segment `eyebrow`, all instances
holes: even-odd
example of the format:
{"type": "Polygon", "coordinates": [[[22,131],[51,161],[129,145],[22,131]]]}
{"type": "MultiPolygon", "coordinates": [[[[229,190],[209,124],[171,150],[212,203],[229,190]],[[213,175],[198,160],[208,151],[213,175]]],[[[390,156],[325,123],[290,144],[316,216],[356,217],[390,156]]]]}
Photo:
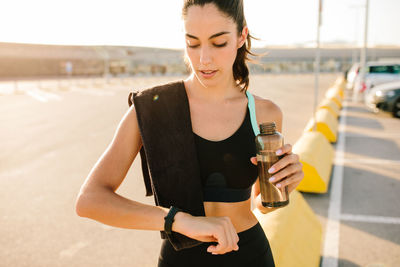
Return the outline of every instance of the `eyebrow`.
{"type": "MultiPolygon", "coordinates": [[[[224,31],[222,32],[221,32],[214,34],[208,38],[209,40],[222,35],[230,33],[231,32],[224,31]]],[[[190,34],[187,33],[186,35],[187,37],[199,40],[199,38],[190,34]]]]}

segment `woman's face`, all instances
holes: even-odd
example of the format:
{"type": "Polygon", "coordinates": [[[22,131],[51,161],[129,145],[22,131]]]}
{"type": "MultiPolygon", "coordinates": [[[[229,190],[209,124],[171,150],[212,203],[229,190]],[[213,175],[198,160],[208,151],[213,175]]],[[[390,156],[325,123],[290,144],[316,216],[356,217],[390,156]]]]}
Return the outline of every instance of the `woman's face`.
{"type": "Polygon", "coordinates": [[[198,5],[189,7],[184,23],[185,33],[185,39],[186,45],[185,50],[189,60],[193,73],[204,86],[214,86],[223,81],[228,81],[233,78],[233,74],[232,67],[236,57],[237,51],[245,42],[247,35],[247,27],[244,27],[242,34],[238,36],[236,23],[232,19],[227,17],[224,13],[220,12],[214,4],[207,4],[202,7],[198,5]]]}

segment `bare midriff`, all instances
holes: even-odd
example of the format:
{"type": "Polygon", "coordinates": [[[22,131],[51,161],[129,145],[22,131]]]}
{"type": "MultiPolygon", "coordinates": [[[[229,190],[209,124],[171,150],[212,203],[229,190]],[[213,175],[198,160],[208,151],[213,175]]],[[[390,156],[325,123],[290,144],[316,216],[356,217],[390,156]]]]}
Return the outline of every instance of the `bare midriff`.
{"type": "Polygon", "coordinates": [[[226,216],[230,218],[232,223],[235,228],[237,233],[244,231],[250,228],[255,225],[258,221],[257,219],[251,210],[251,198],[247,199],[249,200],[244,201],[231,203],[225,202],[204,202],[204,207],[206,216],[209,217],[213,216],[218,217],[222,217],[226,216]]]}

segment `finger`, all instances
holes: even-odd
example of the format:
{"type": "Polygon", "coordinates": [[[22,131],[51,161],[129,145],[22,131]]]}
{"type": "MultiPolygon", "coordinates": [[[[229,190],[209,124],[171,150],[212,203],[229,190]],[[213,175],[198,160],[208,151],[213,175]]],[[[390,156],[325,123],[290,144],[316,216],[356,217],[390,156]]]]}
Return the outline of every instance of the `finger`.
{"type": "Polygon", "coordinates": [[[214,241],[218,243],[215,245],[210,245],[207,250],[209,252],[213,254],[219,254],[220,251],[222,246],[224,245],[221,245],[226,243],[225,238],[221,236],[221,237],[217,238],[219,237],[215,238],[218,240],[214,241]]]}
{"type": "Polygon", "coordinates": [[[290,154],[292,153],[292,145],[288,144],[285,144],[285,145],[278,149],[276,152],[277,155],[290,154]]]}
{"type": "Polygon", "coordinates": [[[227,246],[228,248],[228,243],[229,243],[226,233],[225,235],[225,241],[224,243],[220,242],[216,245],[215,250],[212,254],[224,254],[226,251],[227,246]]]}
{"type": "Polygon", "coordinates": [[[288,184],[288,193],[290,194],[292,191],[296,190],[296,189],[299,185],[301,181],[299,182],[290,184],[289,186],[288,184]]]}
{"type": "Polygon", "coordinates": [[[239,248],[238,244],[239,238],[237,233],[236,230],[232,224],[231,225],[232,238],[233,242],[233,250],[237,251],[239,248]]]}
{"type": "Polygon", "coordinates": [[[201,236],[201,238],[200,236],[201,240],[199,239],[200,241],[205,242],[217,242],[217,239],[211,236],[201,236]]]}
{"type": "Polygon", "coordinates": [[[228,228],[227,228],[229,232],[228,234],[230,235],[230,239],[232,242],[231,244],[230,251],[233,250],[238,250],[238,247],[237,243],[239,239],[235,228],[232,223],[229,217],[228,218],[228,228]]]}
{"type": "Polygon", "coordinates": [[[293,186],[297,187],[303,178],[304,176],[303,172],[297,172],[293,174],[289,176],[288,176],[279,183],[280,185],[281,186],[275,185],[278,187],[285,188],[283,187],[288,186],[293,187],[293,186]]]}
{"type": "Polygon", "coordinates": [[[225,230],[223,226],[221,225],[219,225],[217,229],[217,231],[215,235],[217,239],[218,244],[215,246],[210,246],[209,248],[209,252],[211,252],[214,254],[219,254],[221,250],[223,250],[227,245],[227,240],[225,230]]]}
{"type": "Polygon", "coordinates": [[[257,165],[257,158],[255,157],[251,157],[250,160],[254,165],[257,165]]]}
{"type": "Polygon", "coordinates": [[[224,250],[223,253],[229,252],[233,250],[234,246],[235,248],[234,242],[231,224],[230,219],[227,219],[226,223],[225,224],[225,232],[227,236],[227,240],[228,240],[227,246],[224,250]]]}
{"type": "Polygon", "coordinates": [[[270,183],[274,183],[277,187],[281,187],[282,186],[277,184],[278,182],[280,183],[287,177],[295,173],[297,169],[293,164],[291,164],[280,171],[276,173],[268,180],[270,183]]]}
{"type": "Polygon", "coordinates": [[[224,217],[223,219],[224,221],[223,222],[226,238],[227,242],[225,247],[221,247],[219,251],[216,251],[217,254],[224,254],[233,250],[238,250],[235,248],[238,248],[236,242],[237,244],[238,239],[236,231],[229,217],[224,217]]]}
{"type": "Polygon", "coordinates": [[[279,160],[274,164],[271,167],[268,171],[269,174],[275,173],[279,171],[287,166],[291,164],[295,164],[299,162],[299,156],[296,154],[291,154],[285,156],[279,160]]]}
{"type": "Polygon", "coordinates": [[[207,248],[207,252],[214,253],[215,253],[217,245],[220,243],[222,238],[220,237],[220,233],[217,231],[214,235],[213,233],[213,238],[214,236],[215,240],[214,242],[218,243],[215,245],[211,245],[207,248]]]}
{"type": "Polygon", "coordinates": [[[214,252],[216,248],[216,245],[211,245],[207,248],[207,252],[214,254],[216,253],[214,252]]]}

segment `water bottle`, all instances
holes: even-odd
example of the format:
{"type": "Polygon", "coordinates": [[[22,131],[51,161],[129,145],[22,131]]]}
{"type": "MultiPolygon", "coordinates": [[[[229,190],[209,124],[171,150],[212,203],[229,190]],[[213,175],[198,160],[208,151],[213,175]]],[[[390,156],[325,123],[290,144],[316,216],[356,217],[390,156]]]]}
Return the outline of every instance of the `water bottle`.
{"type": "Polygon", "coordinates": [[[286,206],[289,202],[288,186],[277,188],[274,183],[269,182],[269,178],[274,175],[267,172],[270,167],[283,157],[283,155],[279,156],[274,153],[283,146],[284,139],[282,134],[277,131],[275,122],[267,122],[259,125],[260,130],[260,134],[257,135],[255,139],[256,145],[256,153],[258,170],[260,189],[262,204],[265,207],[281,207],[286,206]]]}

